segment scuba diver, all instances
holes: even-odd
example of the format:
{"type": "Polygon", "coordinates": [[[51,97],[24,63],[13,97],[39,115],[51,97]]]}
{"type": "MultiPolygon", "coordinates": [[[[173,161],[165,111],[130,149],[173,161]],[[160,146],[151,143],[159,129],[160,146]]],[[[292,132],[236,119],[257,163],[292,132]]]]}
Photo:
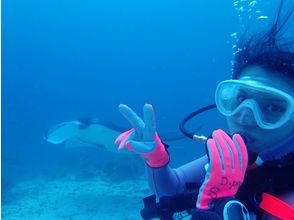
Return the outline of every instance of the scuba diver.
{"type": "Polygon", "coordinates": [[[131,108],[124,104],[119,104],[119,111],[129,122],[133,128],[120,134],[115,141],[119,150],[126,149],[134,153],[140,154],[145,160],[149,185],[154,195],[144,199],[144,209],[140,212],[143,219],[159,218],[164,220],[177,219],[176,213],[184,216],[184,212],[192,216],[191,219],[258,219],[294,219],[294,72],[294,51],[290,51],[294,42],[286,42],[282,36],[293,13],[294,7],[281,20],[282,0],[277,17],[269,30],[263,33],[255,34],[248,38],[244,36],[238,42],[239,50],[235,53],[232,78],[219,83],[215,92],[215,105],[207,107],[205,111],[216,106],[220,113],[226,117],[229,132],[219,129],[215,130],[208,138],[190,133],[182,128],[188,137],[205,142],[207,155],[176,168],[170,168],[169,163],[170,157],[167,148],[156,131],[154,110],[152,104],[145,104],[143,108],[143,119],[138,116],[131,108]]]}

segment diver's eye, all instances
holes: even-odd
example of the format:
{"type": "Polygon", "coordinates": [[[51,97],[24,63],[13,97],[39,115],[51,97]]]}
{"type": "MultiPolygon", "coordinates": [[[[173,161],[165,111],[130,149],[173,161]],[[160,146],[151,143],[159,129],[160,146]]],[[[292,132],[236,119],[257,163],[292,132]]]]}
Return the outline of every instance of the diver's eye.
{"type": "Polygon", "coordinates": [[[268,104],[270,105],[265,106],[266,111],[274,113],[280,113],[285,111],[285,109],[281,106],[273,104],[268,104]]]}
{"type": "Polygon", "coordinates": [[[236,97],[236,99],[238,103],[241,103],[246,99],[248,98],[244,95],[240,94],[236,97]]]}

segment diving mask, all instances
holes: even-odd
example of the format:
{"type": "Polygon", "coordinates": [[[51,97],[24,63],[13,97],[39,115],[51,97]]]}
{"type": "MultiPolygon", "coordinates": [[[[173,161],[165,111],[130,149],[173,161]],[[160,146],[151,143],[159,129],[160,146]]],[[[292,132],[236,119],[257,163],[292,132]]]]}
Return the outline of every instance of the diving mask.
{"type": "Polygon", "coordinates": [[[234,116],[238,114],[242,109],[247,108],[251,110],[254,116],[256,122],[258,126],[264,129],[275,129],[283,125],[290,120],[294,120],[294,98],[290,95],[282,91],[269,86],[267,86],[256,81],[248,79],[240,80],[226,80],[219,83],[216,89],[215,97],[216,105],[218,109],[223,115],[228,116],[234,116]]]}

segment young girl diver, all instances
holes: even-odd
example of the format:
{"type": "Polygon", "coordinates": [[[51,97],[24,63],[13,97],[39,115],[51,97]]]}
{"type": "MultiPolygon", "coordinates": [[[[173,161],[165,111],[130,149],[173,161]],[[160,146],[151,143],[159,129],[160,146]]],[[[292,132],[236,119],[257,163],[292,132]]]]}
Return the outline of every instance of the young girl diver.
{"type": "MultiPolygon", "coordinates": [[[[123,104],[119,105],[119,109],[123,116],[129,121],[133,128],[119,135],[115,142],[120,150],[125,148],[141,155],[146,161],[149,184],[153,192],[159,198],[183,195],[189,192],[188,183],[196,183],[195,202],[191,219],[294,219],[294,74],[294,51],[290,51],[294,42],[283,42],[282,36],[286,27],[290,22],[294,9],[290,10],[283,21],[281,20],[282,2],[276,20],[267,32],[240,39],[238,52],[235,54],[232,78],[219,83],[216,89],[215,96],[216,107],[226,118],[230,131],[226,132],[220,129],[213,131],[211,136],[206,140],[207,155],[175,169],[169,167],[169,155],[156,130],[154,111],[152,105],[146,103],[143,108],[144,116],[142,120],[131,108],[123,104]]],[[[162,215],[158,215],[163,219],[173,219],[162,215]]]]}

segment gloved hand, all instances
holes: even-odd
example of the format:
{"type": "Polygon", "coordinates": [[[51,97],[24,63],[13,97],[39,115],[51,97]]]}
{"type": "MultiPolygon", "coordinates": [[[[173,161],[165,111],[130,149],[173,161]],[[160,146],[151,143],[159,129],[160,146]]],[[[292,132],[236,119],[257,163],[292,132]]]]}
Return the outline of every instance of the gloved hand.
{"type": "Polygon", "coordinates": [[[204,209],[208,209],[212,202],[216,199],[228,197],[234,197],[238,189],[242,183],[244,179],[244,177],[247,167],[248,158],[246,146],[242,138],[239,134],[234,134],[232,138],[226,134],[223,130],[217,130],[213,132],[212,137],[208,139],[207,143],[207,147],[209,162],[208,167],[206,167],[206,174],[205,179],[199,191],[197,202],[197,208],[204,209]]]}
{"type": "Polygon", "coordinates": [[[161,141],[156,131],[155,117],[153,108],[151,104],[145,104],[143,108],[144,116],[144,121],[130,108],[127,105],[121,104],[119,106],[119,110],[125,118],[129,121],[133,128],[119,135],[115,141],[115,144],[119,145],[118,150],[125,148],[131,151],[138,153],[145,158],[148,165],[152,167],[161,167],[168,163],[169,157],[164,145],[161,141]]]}

